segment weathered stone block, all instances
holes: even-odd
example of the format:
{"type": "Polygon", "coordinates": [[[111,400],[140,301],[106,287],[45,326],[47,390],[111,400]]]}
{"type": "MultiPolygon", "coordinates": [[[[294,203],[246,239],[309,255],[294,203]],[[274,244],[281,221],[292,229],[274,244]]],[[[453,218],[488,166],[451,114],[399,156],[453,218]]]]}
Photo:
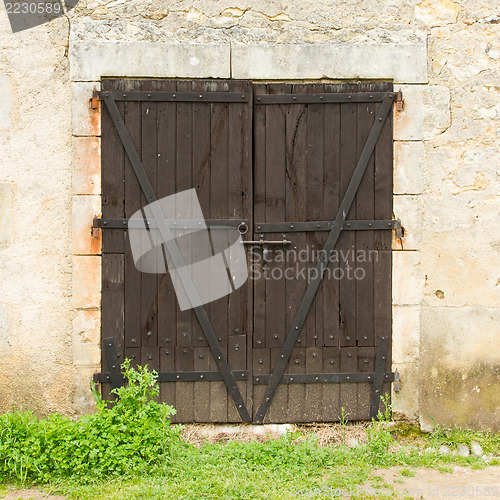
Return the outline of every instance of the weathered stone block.
{"type": "Polygon", "coordinates": [[[421,303],[423,294],[424,278],[422,274],[420,263],[420,252],[416,251],[399,251],[393,253],[393,305],[417,305],[421,303]]]}
{"type": "Polygon", "coordinates": [[[393,372],[397,369],[400,375],[400,392],[394,391],[394,384],[392,387],[391,401],[393,413],[393,417],[397,420],[400,416],[406,419],[408,418],[417,420],[419,412],[419,400],[418,396],[419,386],[419,369],[417,363],[393,363],[392,368],[393,372]]]}
{"type": "MultiPolygon", "coordinates": [[[[425,287],[424,304],[435,306],[474,306],[497,307],[499,303],[500,281],[500,233],[495,229],[498,219],[500,200],[496,203],[486,205],[478,217],[470,216],[473,225],[479,218],[484,226],[467,228],[465,223],[462,230],[447,228],[443,225],[443,231],[432,234],[427,231],[421,255],[427,277],[425,287]]],[[[457,206],[457,210],[465,211],[463,207],[457,206]]],[[[474,210],[467,208],[470,212],[474,210]]]]}
{"type": "Polygon", "coordinates": [[[70,47],[71,77],[72,81],[97,81],[103,76],[194,78],[227,78],[231,77],[230,68],[230,44],[156,43],[152,42],[104,41],[90,41],[74,40],[70,47]]]}
{"type": "Polygon", "coordinates": [[[394,141],[394,194],[420,194],[423,190],[423,167],[425,151],[422,141],[394,141]]]}
{"type": "Polygon", "coordinates": [[[73,383],[74,383],[73,402],[73,411],[80,415],[91,414],[96,411],[95,402],[91,390],[91,381],[94,373],[98,372],[100,368],[99,364],[94,366],[76,366],[74,370],[73,383]]]}
{"type": "Polygon", "coordinates": [[[393,306],[393,324],[392,355],[393,363],[400,363],[417,362],[419,354],[420,330],[420,306],[393,306]]]}
{"type": "Polygon", "coordinates": [[[100,138],[96,137],[73,137],[73,144],[74,151],[73,162],[73,174],[72,178],[73,194],[77,195],[82,194],[90,195],[91,194],[100,194],[101,190],[101,153],[100,138]]]}
{"type": "Polygon", "coordinates": [[[394,140],[407,141],[430,140],[443,132],[449,127],[451,122],[450,103],[450,93],[448,87],[435,85],[430,86],[402,85],[401,90],[403,91],[404,105],[403,111],[394,113],[394,140]]]}
{"type": "Polygon", "coordinates": [[[456,425],[464,428],[500,430],[500,352],[498,348],[498,324],[500,324],[500,309],[483,307],[423,307],[421,312],[420,383],[419,392],[420,419],[423,427],[427,429],[433,426],[432,417],[441,425],[456,425]]]}
{"type": "Polygon", "coordinates": [[[423,218],[421,196],[417,195],[398,195],[393,198],[394,213],[396,218],[401,220],[402,226],[404,230],[404,235],[401,241],[402,249],[407,250],[419,250],[421,247],[423,224],[423,218]]]}
{"type": "Polygon", "coordinates": [[[89,102],[92,97],[94,89],[100,90],[100,82],[73,82],[72,87],[73,96],[72,103],[72,134],[76,136],[97,136],[101,134],[100,127],[100,111],[91,109],[89,102]]]}
{"type": "Polygon", "coordinates": [[[12,100],[11,79],[10,75],[0,75],[0,130],[5,130],[10,128],[12,123],[12,100]]]}
{"type": "Polygon", "coordinates": [[[83,309],[100,308],[101,272],[101,259],[97,256],[73,256],[72,260],[73,264],[72,302],[73,308],[83,309]]]}
{"type": "Polygon", "coordinates": [[[12,206],[12,183],[0,183],[0,243],[6,243],[10,242],[11,238],[11,228],[12,206]]]}
{"type": "Polygon", "coordinates": [[[74,254],[91,255],[99,254],[101,250],[101,230],[96,238],[92,236],[92,226],[93,218],[101,213],[101,197],[96,195],[79,195],[73,197],[73,210],[72,214],[73,222],[72,249],[74,254]]]}
{"type": "Polygon", "coordinates": [[[460,10],[460,6],[451,0],[424,0],[415,7],[415,16],[417,20],[421,22],[427,27],[439,26],[456,22],[460,10]]]}
{"type": "Polygon", "coordinates": [[[236,45],[232,48],[232,74],[234,78],[251,79],[305,79],[324,78],[347,79],[392,79],[396,82],[413,83],[422,83],[427,81],[427,60],[425,39],[411,43],[382,43],[370,41],[363,43],[354,41],[310,44],[236,45]]]}
{"type": "Polygon", "coordinates": [[[73,361],[76,366],[83,365],[90,365],[94,366],[100,364],[100,310],[80,310],[75,313],[73,321],[73,361]]]}

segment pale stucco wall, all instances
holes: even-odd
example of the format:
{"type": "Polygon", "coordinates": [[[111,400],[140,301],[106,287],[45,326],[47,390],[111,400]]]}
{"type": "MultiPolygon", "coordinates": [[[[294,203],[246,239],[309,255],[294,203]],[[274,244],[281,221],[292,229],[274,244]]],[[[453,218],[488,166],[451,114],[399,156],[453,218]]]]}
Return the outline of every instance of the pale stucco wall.
{"type": "Polygon", "coordinates": [[[438,0],[420,1],[389,0],[384,2],[276,1],[94,1],[81,1],[67,17],[13,36],[4,12],[0,12],[0,96],[0,205],[0,258],[2,274],[0,289],[0,404],[5,408],[19,403],[44,411],[84,412],[93,408],[87,382],[99,365],[99,325],[100,277],[99,242],[90,238],[91,219],[99,210],[99,112],[88,109],[88,101],[101,76],[210,77],[265,79],[391,79],[404,91],[405,110],[395,115],[395,216],[401,218],[406,231],[403,241],[394,243],[394,366],[401,374],[401,391],[392,395],[397,414],[418,419],[426,429],[435,421],[487,428],[500,427],[500,324],[500,229],[495,225],[500,209],[500,83],[500,6],[491,2],[438,0]]]}

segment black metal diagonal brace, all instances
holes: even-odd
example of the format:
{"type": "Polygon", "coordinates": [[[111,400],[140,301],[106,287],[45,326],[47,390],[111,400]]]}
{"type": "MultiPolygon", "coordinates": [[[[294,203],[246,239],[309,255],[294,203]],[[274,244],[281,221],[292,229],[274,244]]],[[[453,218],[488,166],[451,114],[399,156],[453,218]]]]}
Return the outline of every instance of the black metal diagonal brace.
{"type": "MultiPolygon", "coordinates": [[[[120,112],[111,94],[105,92],[101,94],[117,130],[134,171],[151,209],[162,238],[165,249],[168,253],[175,267],[185,291],[193,305],[201,303],[196,289],[186,268],[181,254],[173,236],[168,223],[159,204],[155,202],[157,198],[120,112]]],[[[234,377],[227,362],[226,358],[218,342],[214,331],[204,307],[200,305],[193,308],[202,328],[220,371],[242,421],[250,421],[251,419],[234,377]]]]}
{"type": "Polygon", "coordinates": [[[266,389],[264,396],[255,416],[254,423],[262,423],[271,403],[289,360],[293,348],[299,335],[328,265],[327,255],[333,250],[338,240],[348,214],[368,165],[369,160],[372,155],[386,119],[392,107],[395,95],[394,93],[386,93],[360,157],[329,234],[323,250],[320,254],[316,268],[317,272],[315,277],[310,282],[300,305],[266,389]]]}

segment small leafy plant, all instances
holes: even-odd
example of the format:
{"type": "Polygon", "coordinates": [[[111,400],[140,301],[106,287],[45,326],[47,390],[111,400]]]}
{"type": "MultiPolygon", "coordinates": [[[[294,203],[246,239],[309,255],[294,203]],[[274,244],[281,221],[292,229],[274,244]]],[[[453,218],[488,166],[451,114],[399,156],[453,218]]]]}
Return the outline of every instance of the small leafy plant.
{"type": "Polygon", "coordinates": [[[159,393],[157,373],[145,367],[132,368],[128,359],[122,366],[123,374],[128,381],[126,385],[112,391],[118,397],[116,402],[104,401],[93,386],[98,412],[75,421],[58,414],[40,420],[32,412],[17,412],[0,415],[0,478],[46,482],[55,478],[80,477],[129,476],[166,465],[170,462],[174,447],[180,444],[179,427],[171,427],[169,419],[175,412],[175,408],[155,401],[159,393]]]}

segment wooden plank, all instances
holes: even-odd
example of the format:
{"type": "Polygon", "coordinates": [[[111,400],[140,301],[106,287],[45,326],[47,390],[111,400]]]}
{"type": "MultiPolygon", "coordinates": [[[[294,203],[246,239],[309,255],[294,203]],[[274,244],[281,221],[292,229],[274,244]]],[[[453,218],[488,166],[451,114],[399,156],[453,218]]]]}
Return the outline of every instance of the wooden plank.
{"type": "Polygon", "coordinates": [[[141,365],[145,366],[147,365],[150,370],[155,370],[158,372],[160,368],[160,356],[159,358],[160,353],[158,347],[146,347],[142,346],[141,349],[141,365]]]}
{"type": "MultiPolygon", "coordinates": [[[[263,349],[255,348],[253,350],[253,354],[252,375],[258,378],[259,375],[268,375],[271,373],[270,356],[270,349],[263,349]]],[[[253,385],[253,399],[255,403],[252,409],[252,417],[254,417],[260,402],[263,398],[266,386],[264,385],[253,385]]]]}
{"type": "MultiPolygon", "coordinates": [[[[153,102],[144,102],[140,104],[142,124],[141,128],[142,158],[142,163],[147,176],[157,193],[158,173],[158,143],[157,130],[158,126],[157,113],[158,104],[153,102]]],[[[141,319],[142,347],[152,347],[158,345],[158,273],[142,273],[141,280],[141,319]]],[[[145,80],[141,86],[141,90],[145,91],[152,90],[157,90],[157,82],[150,80],[145,80]]],[[[147,201],[143,193],[142,200],[143,206],[147,205],[147,201]]]]}
{"type": "MultiPolygon", "coordinates": [[[[306,207],[308,198],[307,172],[308,166],[308,111],[307,106],[301,105],[288,106],[286,120],[286,144],[287,148],[286,165],[286,221],[307,221],[306,207]]],[[[286,332],[290,330],[307,287],[307,278],[303,278],[301,273],[309,268],[312,264],[301,257],[307,250],[308,239],[305,233],[298,232],[288,235],[293,244],[291,250],[293,257],[287,260],[287,266],[295,270],[291,276],[297,276],[297,279],[286,279],[286,332]]],[[[308,335],[307,321],[302,328],[296,343],[297,347],[306,347],[308,335]]],[[[289,91],[293,93],[303,93],[306,86],[295,83],[289,91]]]]}
{"type": "MultiPolygon", "coordinates": [[[[211,165],[210,174],[210,218],[226,218],[228,213],[228,179],[227,175],[229,154],[229,135],[228,130],[229,120],[228,103],[211,103],[210,144],[211,165]]],[[[226,356],[227,356],[227,337],[228,323],[227,308],[228,300],[226,296],[210,303],[208,307],[209,315],[213,328],[226,356]]],[[[215,422],[227,422],[228,393],[224,382],[210,382],[211,400],[211,419],[215,422]]],[[[222,91],[227,90],[227,83],[222,83],[218,89],[222,91]]],[[[212,279],[220,279],[220,276],[214,274],[212,279]]]]}
{"type": "MultiPolygon", "coordinates": [[[[340,411],[344,408],[349,420],[357,420],[358,413],[357,404],[357,383],[346,383],[344,384],[340,384],[340,411]]],[[[357,371],[358,364],[357,359],[358,355],[356,347],[342,347],[340,353],[340,371],[344,373],[352,373],[357,371]]]]}
{"type": "MultiPolygon", "coordinates": [[[[355,279],[356,289],[356,338],[358,346],[374,346],[373,322],[374,314],[373,279],[374,274],[371,250],[374,248],[374,231],[357,231],[355,235],[356,241],[355,279]]],[[[373,220],[375,216],[374,209],[375,155],[372,155],[355,198],[357,218],[364,220],[373,220]]],[[[359,158],[375,119],[375,104],[365,103],[357,105],[358,124],[357,129],[357,153],[359,158]]]]}
{"type": "Polygon", "coordinates": [[[141,364],[141,348],[126,348],[125,351],[125,356],[126,358],[131,360],[131,366],[135,368],[139,365],[141,364]]]}
{"type": "MultiPolygon", "coordinates": [[[[141,292],[142,273],[137,270],[131,252],[128,248],[125,254],[125,343],[126,347],[141,347],[142,343],[141,292]]],[[[128,157],[126,157],[124,177],[125,183],[125,217],[129,218],[143,206],[143,194],[136,176],[128,157]]],[[[141,104],[137,102],[125,102],[124,121],[139,155],[142,153],[141,134],[141,104]]],[[[140,89],[140,82],[133,80],[124,80],[124,90],[129,91],[140,89]]]]}
{"type": "MultiPolygon", "coordinates": [[[[177,104],[176,155],[176,193],[193,188],[192,170],[193,154],[193,103],[182,102],[177,104]]],[[[180,311],[177,305],[177,346],[193,346],[193,337],[192,332],[194,316],[191,310],[180,311]]],[[[192,90],[192,83],[187,81],[178,81],[176,91],[188,91],[192,90]]],[[[190,253],[191,249],[188,245],[190,241],[179,238],[177,242],[180,251],[190,253]]]]}
{"type": "MultiPolygon", "coordinates": [[[[194,382],[175,382],[175,396],[177,415],[176,422],[194,422],[194,382]]],[[[175,371],[194,371],[194,350],[192,347],[184,346],[175,347],[175,371]]]]}
{"type": "MultiPolygon", "coordinates": [[[[257,106],[254,110],[254,166],[254,221],[259,222],[265,222],[266,216],[266,106],[257,106]]],[[[250,263],[254,289],[254,296],[253,345],[254,349],[266,348],[266,285],[263,273],[262,251],[256,246],[249,248],[247,255],[250,263]]],[[[262,84],[253,85],[254,97],[266,93],[266,86],[262,84]]],[[[256,233],[253,237],[251,230],[244,239],[256,240],[260,238],[260,234],[256,233]]]]}
{"type": "MultiPolygon", "coordinates": [[[[340,185],[339,181],[341,168],[340,147],[340,104],[329,104],[325,106],[324,119],[324,158],[323,177],[324,181],[323,194],[323,214],[324,220],[334,220],[341,201],[340,185]]],[[[328,346],[339,345],[340,326],[339,321],[339,280],[335,272],[339,265],[338,261],[334,257],[328,267],[328,271],[325,276],[322,288],[323,298],[323,319],[324,323],[323,332],[323,345],[328,346]]],[[[338,255],[338,242],[331,256],[338,255]]],[[[331,90],[330,85],[324,90],[331,90]]]]}
{"type": "MultiPolygon", "coordinates": [[[[319,421],[322,419],[323,409],[323,384],[306,384],[305,403],[305,409],[304,420],[311,422],[319,421]]],[[[308,347],[306,350],[306,373],[321,373],[323,368],[322,355],[323,351],[321,347],[308,347]]]]}
{"type": "MultiPolygon", "coordinates": [[[[175,349],[172,347],[164,347],[160,349],[160,372],[171,372],[175,371],[175,349]]],[[[177,409],[176,400],[176,383],[170,382],[160,383],[160,396],[163,403],[173,406],[177,409]]],[[[172,422],[176,422],[178,417],[175,414],[172,418],[172,422]]]]}
{"type": "MultiPolygon", "coordinates": [[[[324,104],[310,104],[308,108],[307,132],[308,136],[307,151],[307,196],[306,215],[308,221],[323,220],[323,174],[324,152],[324,123],[323,119],[324,109],[324,104]]],[[[313,347],[323,345],[323,283],[317,292],[306,320],[307,324],[307,347],[313,347]]],[[[316,252],[322,249],[326,240],[326,233],[308,232],[306,235],[308,248],[316,252]]],[[[319,93],[324,91],[324,84],[309,84],[306,89],[306,93],[319,93]]]]}
{"type": "MultiPolygon", "coordinates": [[[[102,200],[102,218],[124,218],[124,177],[125,155],[122,143],[106,106],[102,103],[101,126],[101,178],[102,200]]],[[[118,229],[102,231],[102,253],[123,253],[125,249],[125,231],[118,229]]],[[[104,79],[102,83],[103,90],[120,90],[124,83],[120,80],[104,79]]],[[[123,117],[124,103],[117,103],[118,108],[123,117]]]]}
{"type": "MultiPolygon", "coordinates": [[[[157,191],[160,199],[176,193],[176,150],[177,146],[176,137],[177,118],[176,103],[167,103],[163,102],[157,104],[157,112],[158,128],[157,133],[158,155],[158,164],[157,191]]],[[[167,347],[171,350],[176,346],[177,302],[170,275],[167,271],[158,278],[158,346],[167,347]]],[[[176,81],[161,81],[160,89],[164,91],[175,91],[176,81]]]]}
{"type": "MultiPolygon", "coordinates": [[[[249,227],[253,227],[252,212],[252,175],[252,169],[250,152],[251,148],[251,103],[231,103],[228,110],[229,130],[229,154],[227,175],[228,179],[228,210],[226,217],[230,219],[249,218],[249,227]]],[[[253,301],[252,287],[254,281],[248,280],[244,285],[227,296],[228,332],[228,355],[230,368],[239,370],[251,365],[251,335],[248,340],[246,333],[252,331],[253,301]],[[236,341],[240,346],[237,351],[233,351],[234,338],[240,339],[236,341]],[[245,359],[240,358],[245,352],[245,359]],[[243,341],[249,345],[242,346],[243,341]]],[[[237,382],[250,414],[252,399],[247,396],[252,388],[251,380],[244,382],[237,382]]],[[[248,82],[236,81],[230,83],[230,91],[235,92],[249,93],[250,87],[248,82]]],[[[241,421],[232,402],[228,402],[228,421],[241,421]]],[[[228,263],[232,263],[233,253],[229,252],[228,263]]]]}
{"type": "MultiPolygon", "coordinates": [[[[353,263],[352,253],[355,245],[355,235],[353,231],[341,232],[339,240],[339,248],[343,261],[340,267],[342,271],[340,282],[339,300],[340,304],[339,310],[341,335],[339,343],[343,346],[356,346],[356,315],[355,302],[356,298],[355,281],[349,278],[353,263]]],[[[356,144],[357,114],[357,108],[354,103],[341,104],[341,156],[342,160],[340,180],[341,196],[343,197],[354,172],[358,159],[356,144]]],[[[346,217],[356,219],[356,207],[354,203],[346,217]]],[[[355,91],[357,87],[353,84],[352,86],[347,86],[346,90],[355,91]]]]}
{"type": "MultiPolygon", "coordinates": [[[[274,397],[271,403],[271,405],[264,419],[264,423],[280,423],[287,421],[288,415],[287,409],[288,409],[288,384],[280,384],[277,389],[274,397]]],[[[270,348],[271,364],[271,374],[273,368],[276,364],[278,358],[281,352],[281,347],[270,348]]]]}
{"type": "MultiPolygon", "coordinates": [[[[372,383],[358,383],[358,418],[364,420],[369,420],[370,409],[372,388],[372,383]]],[[[357,372],[374,372],[375,370],[376,347],[358,347],[358,363],[357,372]]]]}
{"type": "MultiPolygon", "coordinates": [[[[265,222],[280,221],[285,220],[285,200],[286,188],[285,184],[286,172],[286,146],[284,138],[286,105],[266,106],[266,127],[265,131],[266,139],[265,145],[266,161],[265,181],[266,187],[266,207],[265,222]]],[[[266,346],[273,348],[283,346],[286,334],[285,325],[286,296],[284,275],[285,263],[272,260],[266,264],[269,279],[265,279],[266,287],[265,303],[266,309],[265,327],[266,331],[266,346]]],[[[284,93],[291,88],[285,84],[271,84],[266,87],[269,94],[277,94],[284,93]]],[[[264,236],[270,240],[282,240],[282,233],[268,233],[264,236]]],[[[271,257],[275,248],[268,248],[271,257]]]]}
{"type": "MultiPolygon", "coordinates": [[[[115,345],[117,353],[121,357],[118,359],[123,361],[124,351],[124,258],[123,254],[103,254],[102,259],[102,296],[101,301],[102,305],[101,322],[101,339],[112,337],[115,341],[115,345]]],[[[103,344],[101,352],[101,366],[102,372],[109,372],[108,362],[105,349],[103,344]]],[[[108,383],[103,386],[103,397],[108,398],[110,387],[108,383]]]]}
{"type": "MultiPolygon", "coordinates": [[[[211,149],[210,136],[210,127],[211,109],[209,104],[205,103],[193,103],[193,119],[192,123],[193,131],[192,135],[193,141],[192,153],[193,157],[192,162],[192,178],[193,186],[196,190],[203,213],[207,216],[210,211],[210,194],[211,178],[210,174],[211,164],[210,147],[211,149]]],[[[205,336],[197,318],[193,318],[192,324],[193,346],[208,346],[205,336]]],[[[204,81],[194,81],[192,84],[193,90],[202,91],[210,91],[213,83],[204,81]]],[[[207,250],[201,247],[198,254],[194,248],[193,259],[197,261],[203,259],[203,253],[207,250]]]]}
{"type": "MultiPolygon", "coordinates": [[[[305,413],[306,384],[290,384],[288,387],[288,406],[286,416],[286,422],[303,422],[305,413]]],[[[289,363],[285,372],[288,374],[302,374],[306,373],[306,349],[303,347],[295,347],[292,351],[289,363]]]]}
{"type": "MultiPolygon", "coordinates": [[[[210,422],[210,394],[208,382],[194,382],[194,422],[210,422]]],[[[209,347],[194,347],[194,371],[210,371],[210,361],[211,353],[209,347]]]]}
{"type": "MultiPolygon", "coordinates": [[[[327,422],[340,420],[341,415],[340,396],[340,384],[322,384],[323,388],[323,392],[322,409],[323,411],[321,420],[327,422]]],[[[324,347],[322,351],[323,373],[340,373],[340,348],[336,347],[324,347]]]]}
{"type": "MultiPolygon", "coordinates": [[[[230,335],[228,338],[228,363],[232,371],[241,370],[247,370],[247,335],[230,335]]],[[[229,399],[228,404],[228,422],[240,422],[241,419],[233,401],[229,399]]],[[[240,391],[245,402],[248,400],[247,393],[247,383],[239,381],[237,384],[240,391]]]]}

